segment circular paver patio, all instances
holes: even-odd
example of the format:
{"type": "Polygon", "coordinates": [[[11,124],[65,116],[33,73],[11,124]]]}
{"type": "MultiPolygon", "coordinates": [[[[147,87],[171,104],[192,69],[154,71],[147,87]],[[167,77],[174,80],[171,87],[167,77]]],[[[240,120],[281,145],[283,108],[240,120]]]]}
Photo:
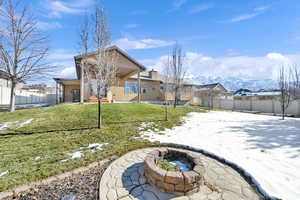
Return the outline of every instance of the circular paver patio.
{"type": "Polygon", "coordinates": [[[149,184],[148,183],[144,175],[144,160],[147,154],[156,148],[147,148],[130,152],[116,160],[107,168],[102,177],[100,183],[100,199],[103,200],[258,200],[263,199],[248,182],[247,183],[240,174],[230,167],[200,153],[191,152],[201,159],[205,167],[206,172],[205,177],[205,185],[201,187],[200,191],[189,196],[178,196],[161,192],[149,184]]]}

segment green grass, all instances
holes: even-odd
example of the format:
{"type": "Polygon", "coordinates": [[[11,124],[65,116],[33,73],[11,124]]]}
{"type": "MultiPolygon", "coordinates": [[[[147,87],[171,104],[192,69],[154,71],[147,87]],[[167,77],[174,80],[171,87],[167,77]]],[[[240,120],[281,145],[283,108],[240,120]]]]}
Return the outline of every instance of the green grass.
{"type": "Polygon", "coordinates": [[[143,104],[104,104],[104,127],[100,130],[96,128],[97,122],[97,104],[63,104],[58,106],[43,108],[38,108],[26,110],[20,110],[13,113],[3,112],[0,113],[0,124],[6,122],[13,122],[12,128],[0,132],[0,173],[8,170],[8,174],[0,177],[0,191],[2,191],[28,182],[35,181],[79,167],[84,166],[94,161],[103,159],[115,155],[119,156],[131,150],[148,146],[157,145],[144,140],[138,139],[139,133],[139,127],[142,122],[152,122],[150,129],[161,130],[165,128],[170,128],[181,123],[181,117],[192,111],[202,112],[203,110],[196,107],[185,107],[169,108],[169,120],[164,122],[164,110],[163,106],[143,104]],[[103,149],[93,153],[87,148],[79,149],[87,146],[92,143],[108,143],[103,149]],[[60,161],[70,157],[69,154],[80,150],[85,156],[64,162],[60,161]],[[31,123],[20,129],[16,128],[24,121],[33,118],[31,123]]]}
{"type": "Polygon", "coordinates": [[[160,161],[159,160],[157,165],[161,168],[167,171],[171,171],[178,172],[180,171],[180,167],[177,165],[175,165],[171,164],[169,160],[164,160],[166,159],[160,161]]]}

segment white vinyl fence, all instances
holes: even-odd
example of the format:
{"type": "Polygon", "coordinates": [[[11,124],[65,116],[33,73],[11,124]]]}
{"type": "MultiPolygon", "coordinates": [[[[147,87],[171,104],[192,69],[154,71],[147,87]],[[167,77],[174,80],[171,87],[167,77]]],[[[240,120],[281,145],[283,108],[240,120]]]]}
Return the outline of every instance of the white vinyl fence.
{"type": "MultiPolygon", "coordinates": [[[[17,89],[16,92],[16,105],[33,104],[54,104],[56,100],[56,95],[54,94],[47,94],[45,93],[28,91],[20,89],[17,89]]],[[[11,94],[10,88],[6,87],[0,86],[0,105],[9,105],[10,101],[10,92],[11,94]]]]}
{"type": "MultiPolygon", "coordinates": [[[[248,111],[252,111],[257,112],[266,113],[281,114],[281,105],[280,101],[276,100],[243,100],[223,99],[213,99],[213,107],[216,108],[228,110],[248,111]]],[[[300,100],[293,100],[289,105],[289,106],[286,111],[286,114],[300,116],[300,100]]]]}

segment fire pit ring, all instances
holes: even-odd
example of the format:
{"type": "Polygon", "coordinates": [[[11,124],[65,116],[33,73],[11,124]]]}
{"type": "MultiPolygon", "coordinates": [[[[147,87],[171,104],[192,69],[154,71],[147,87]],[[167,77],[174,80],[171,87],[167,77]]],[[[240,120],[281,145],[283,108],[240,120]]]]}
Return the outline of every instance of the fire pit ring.
{"type": "Polygon", "coordinates": [[[205,170],[203,165],[200,159],[192,154],[182,150],[170,148],[159,148],[149,153],[146,157],[144,161],[145,176],[150,184],[155,187],[161,191],[177,195],[189,195],[199,191],[200,187],[204,184],[204,176],[205,170]],[[167,171],[163,169],[158,166],[158,162],[171,157],[175,158],[179,160],[183,160],[187,161],[190,167],[190,171],[183,171],[185,172],[177,171],[167,171]]]}

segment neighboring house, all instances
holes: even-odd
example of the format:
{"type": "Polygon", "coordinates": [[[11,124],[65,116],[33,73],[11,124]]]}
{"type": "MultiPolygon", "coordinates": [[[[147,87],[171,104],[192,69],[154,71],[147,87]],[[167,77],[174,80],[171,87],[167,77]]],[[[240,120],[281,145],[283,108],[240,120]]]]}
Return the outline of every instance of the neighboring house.
{"type": "Polygon", "coordinates": [[[281,95],[281,92],[278,90],[264,90],[254,91],[246,89],[240,89],[234,93],[234,99],[239,100],[275,100],[279,100],[281,95]]]}
{"type": "MultiPolygon", "coordinates": [[[[9,79],[9,74],[7,72],[0,70],[0,87],[11,88],[11,81],[9,79]]],[[[22,83],[18,83],[17,88],[17,89],[22,88],[25,86],[25,82],[20,82],[22,83]]]]}
{"type": "MultiPolygon", "coordinates": [[[[21,82],[17,84],[15,93],[16,97],[16,105],[33,104],[46,103],[53,103],[53,100],[50,102],[47,95],[39,90],[35,89],[31,89],[24,83],[26,82],[21,82]]],[[[0,70],[0,106],[3,107],[3,105],[6,109],[10,103],[11,91],[11,82],[9,79],[9,74],[5,72],[0,70]]]]}
{"type": "MultiPolygon", "coordinates": [[[[174,94],[171,92],[164,93],[164,87],[163,76],[159,75],[157,71],[152,70],[146,72],[146,68],[135,60],[122,50],[115,46],[106,49],[106,51],[110,51],[117,54],[116,66],[118,70],[115,84],[110,88],[108,90],[103,100],[105,102],[137,102],[141,101],[156,102],[161,102],[165,100],[174,100],[174,94]]],[[[66,102],[97,102],[96,93],[96,80],[87,81],[87,77],[81,75],[83,70],[81,64],[83,60],[90,65],[94,65],[96,62],[96,58],[97,52],[92,52],[84,55],[75,56],[75,61],[77,77],[76,79],[53,78],[57,82],[56,91],[56,95],[57,103],[66,102]]],[[[180,98],[179,100],[183,102],[190,102],[191,104],[200,105],[201,98],[205,99],[208,95],[219,96],[230,93],[220,84],[201,85],[189,84],[184,84],[181,89],[180,98]],[[199,96],[200,95],[206,95],[205,97],[199,96]]]]}
{"type": "Polygon", "coordinates": [[[213,107],[213,103],[214,99],[233,99],[233,93],[228,90],[220,83],[212,83],[214,84],[197,85],[196,87],[195,96],[199,98],[200,98],[200,105],[204,106],[205,107],[213,107]]]}
{"type": "MultiPolygon", "coordinates": [[[[116,66],[118,70],[115,85],[111,87],[104,98],[104,100],[108,102],[123,101],[137,101],[142,100],[141,95],[141,90],[138,89],[140,85],[144,85],[146,89],[146,87],[152,88],[153,81],[150,82],[140,77],[141,72],[145,71],[146,69],[143,65],[139,63],[122,50],[115,46],[106,49],[106,51],[117,54],[116,66]],[[135,75],[138,78],[131,78],[135,75]]],[[[95,80],[91,80],[89,85],[87,78],[84,76],[82,76],[82,61],[85,60],[88,64],[93,65],[96,63],[96,58],[97,52],[92,52],[84,55],[75,56],[75,62],[77,75],[77,79],[70,79],[54,78],[57,84],[57,102],[94,102],[96,95],[96,87],[95,80]]]]}

